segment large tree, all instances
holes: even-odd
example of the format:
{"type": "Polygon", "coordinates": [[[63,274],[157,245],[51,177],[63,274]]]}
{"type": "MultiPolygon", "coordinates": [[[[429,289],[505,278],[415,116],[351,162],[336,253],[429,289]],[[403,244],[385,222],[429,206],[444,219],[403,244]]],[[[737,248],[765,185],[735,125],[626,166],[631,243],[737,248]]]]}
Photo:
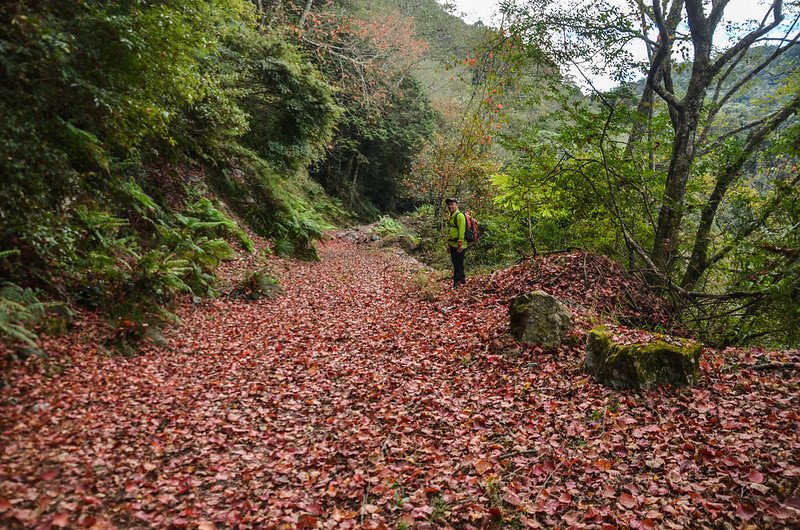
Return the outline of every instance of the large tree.
{"type": "MultiPolygon", "coordinates": [[[[667,273],[673,270],[676,251],[684,214],[686,190],[698,152],[707,141],[722,107],[736,95],[757,75],[799,42],[797,3],[774,0],[764,8],[764,15],[760,22],[739,25],[727,24],[727,40],[721,37],[721,23],[731,0],[704,1],[700,0],[628,0],[624,7],[603,2],[581,7],[557,7],[549,0],[536,0],[526,3],[524,12],[517,6],[505,6],[518,17],[522,31],[535,31],[540,42],[547,42],[556,58],[576,65],[590,57],[597,59],[590,66],[595,72],[614,73],[621,79],[635,66],[630,53],[632,43],[639,40],[647,49],[646,76],[647,82],[640,99],[639,110],[651,115],[656,96],[666,103],[672,125],[672,151],[664,176],[664,192],[654,237],[647,258],[658,272],[667,273]],[[673,68],[679,53],[690,60],[691,70],[688,82],[678,85],[673,80],[673,68]],[[767,43],[777,45],[756,64],[745,64],[744,60],[752,46],[767,43]],[[793,17],[787,26],[787,12],[793,17]]],[[[794,96],[762,118],[736,128],[736,133],[748,133],[746,151],[718,175],[718,184],[704,209],[702,223],[698,228],[695,248],[683,284],[692,287],[707,266],[707,234],[727,185],[740,174],[747,155],[754,153],[764,139],[797,112],[800,99],[794,96]]],[[[632,152],[642,137],[642,121],[635,124],[629,137],[628,153],[632,152]]]]}
{"type": "MultiPolygon", "coordinates": [[[[721,296],[731,293],[717,281],[708,282],[714,268],[765,232],[771,218],[778,218],[797,193],[797,179],[792,170],[792,142],[782,140],[798,128],[796,116],[800,105],[796,59],[800,2],[772,0],[762,4],[760,18],[736,23],[731,12],[731,0],[626,0],[588,3],[532,0],[503,3],[503,9],[518,22],[512,29],[538,44],[589,86],[596,104],[585,106],[597,119],[595,135],[584,126],[582,139],[594,148],[562,144],[564,168],[584,177],[613,217],[629,251],[646,269],[650,280],[686,297],[702,289],[721,296]],[[621,81],[632,81],[638,74],[647,81],[638,84],[630,83],[612,92],[597,91],[591,82],[596,74],[610,75],[621,81]],[[759,190],[744,207],[731,207],[730,193],[742,186],[759,190]],[[624,188],[639,184],[639,204],[632,204],[624,188]],[[769,85],[769,92],[753,96],[753,88],[769,85]],[[749,220],[733,219],[747,210],[749,220]],[[778,145],[785,146],[782,156],[773,151],[778,145]],[[640,89],[632,102],[630,88],[640,89]],[[643,223],[631,221],[638,214],[643,223]],[[636,54],[636,45],[646,53],[636,54]]],[[[784,268],[797,262],[797,253],[781,253],[784,268]]],[[[766,248],[775,244],[762,241],[755,247],[766,248]]]]}

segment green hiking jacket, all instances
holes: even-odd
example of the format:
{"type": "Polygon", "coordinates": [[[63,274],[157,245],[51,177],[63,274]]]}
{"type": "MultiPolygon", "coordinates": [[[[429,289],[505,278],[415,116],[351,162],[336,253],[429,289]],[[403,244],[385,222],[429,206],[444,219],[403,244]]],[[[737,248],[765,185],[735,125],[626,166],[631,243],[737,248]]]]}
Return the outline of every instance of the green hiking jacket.
{"type": "Polygon", "coordinates": [[[466,225],[466,216],[458,209],[451,214],[448,220],[449,231],[448,236],[448,244],[453,247],[457,247],[459,242],[461,242],[463,250],[467,248],[467,243],[465,239],[466,225]]]}

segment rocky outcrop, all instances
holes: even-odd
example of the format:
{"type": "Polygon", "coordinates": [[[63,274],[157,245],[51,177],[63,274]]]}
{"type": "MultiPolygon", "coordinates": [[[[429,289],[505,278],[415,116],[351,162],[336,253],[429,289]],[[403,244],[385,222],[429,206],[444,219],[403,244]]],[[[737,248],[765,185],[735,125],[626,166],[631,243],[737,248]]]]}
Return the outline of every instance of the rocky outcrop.
{"type": "Polygon", "coordinates": [[[703,345],[683,339],[659,340],[629,344],[617,342],[606,327],[596,327],[587,335],[587,350],[583,370],[597,379],[600,383],[615,389],[627,389],[636,388],[653,389],[663,385],[684,386],[696,384],[699,374],[699,361],[703,345]]]}
{"type": "Polygon", "coordinates": [[[570,312],[558,299],[542,291],[534,291],[521,296],[514,299],[509,306],[511,334],[518,340],[531,343],[541,344],[547,347],[556,347],[560,345],[564,337],[572,328],[572,321],[570,312]]]}

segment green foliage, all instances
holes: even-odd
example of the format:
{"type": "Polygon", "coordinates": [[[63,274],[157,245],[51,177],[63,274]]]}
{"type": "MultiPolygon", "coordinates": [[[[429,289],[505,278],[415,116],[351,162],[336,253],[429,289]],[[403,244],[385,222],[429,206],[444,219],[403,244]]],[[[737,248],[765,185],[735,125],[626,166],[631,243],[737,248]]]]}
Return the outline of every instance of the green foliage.
{"type": "Polygon", "coordinates": [[[177,219],[191,230],[196,231],[202,229],[214,235],[224,237],[235,236],[241,244],[242,248],[251,253],[254,251],[254,244],[244,230],[240,228],[237,224],[218,209],[213,204],[208,198],[202,197],[188,207],[186,211],[186,216],[178,215],[177,219]]]}
{"type": "Polygon", "coordinates": [[[408,229],[399,221],[388,216],[382,216],[374,226],[373,230],[382,237],[393,236],[398,236],[409,235],[408,229]]]}
{"type": "Polygon", "coordinates": [[[35,293],[30,288],[24,288],[9,282],[4,282],[0,288],[0,337],[7,341],[21,343],[33,348],[37,348],[36,342],[37,336],[32,328],[42,320],[45,314],[46,304],[39,301],[35,293]]]}
{"type": "Polygon", "coordinates": [[[419,241],[417,245],[416,252],[421,255],[425,262],[441,268],[445,267],[449,261],[449,256],[443,251],[445,238],[442,232],[442,225],[439,213],[431,204],[422,204],[412,213],[403,218],[404,224],[418,237],[419,241]]]}
{"type": "Polygon", "coordinates": [[[83,2],[17,2],[0,8],[0,169],[7,178],[0,192],[0,278],[37,286],[44,293],[68,297],[83,306],[102,309],[114,319],[117,332],[114,345],[130,352],[137,341],[156,333],[158,324],[175,319],[166,309],[177,295],[215,296],[214,268],[235,254],[227,241],[235,239],[248,252],[255,250],[251,238],[206,191],[209,186],[260,233],[288,243],[293,253],[313,260],[316,255],[313,243],[330,226],[315,209],[342,216],[341,209],[307,181],[307,166],[323,156],[340,111],[333,99],[334,89],[280,33],[260,33],[251,3],[244,0],[182,0],[166,3],[89,1],[83,2]]]}
{"type": "Polygon", "coordinates": [[[323,157],[341,111],[334,101],[333,89],[299,51],[287,42],[284,35],[276,33],[265,37],[253,35],[248,38],[228,42],[225,53],[230,59],[230,66],[241,71],[238,83],[240,105],[249,115],[249,129],[243,138],[244,145],[281,170],[291,172],[303,170],[311,163],[323,157]]]}
{"type": "Polygon", "coordinates": [[[241,148],[237,153],[237,167],[219,172],[213,179],[213,184],[218,193],[226,198],[231,207],[258,232],[277,241],[285,240],[286,244],[282,246],[290,255],[312,260],[317,259],[314,241],[322,237],[324,231],[333,228],[318,211],[338,212],[336,204],[322,194],[319,185],[300,175],[289,178],[276,173],[273,167],[253,153],[241,148]],[[305,197],[315,201],[311,203],[305,197]]]}
{"type": "Polygon", "coordinates": [[[382,216],[372,227],[371,232],[379,236],[382,240],[382,244],[387,245],[394,245],[409,251],[417,250],[421,242],[421,238],[407,227],[404,223],[388,216],[382,216]]]}
{"type": "Polygon", "coordinates": [[[412,275],[412,280],[415,286],[417,287],[420,299],[427,302],[431,302],[435,301],[438,290],[435,279],[432,278],[430,273],[424,270],[419,270],[412,275]]]}
{"type": "MultiPolygon", "coordinates": [[[[382,10],[357,3],[342,10],[332,5],[315,9],[315,16],[309,19],[304,26],[291,34],[325,76],[338,89],[335,98],[342,112],[335,137],[329,143],[326,155],[313,173],[315,178],[329,192],[365,218],[375,218],[380,211],[395,209],[401,191],[400,182],[408,173],[416,155],[432,132],[436,116],[420,84],[411,74],[411,70],[426,48],[426,44],[414,36],[414,22],[396,12],[397,6],[382,10]]],[[[289,127],[290,135],[295,128],[289,127]]]]}
{"type": "Polygon", "coordinates": [[[292,241],[288,239],[282,238],[277,238],[275,242],[274,248],[276,255],[284,257],[290,256],[295,253],[295,247],[292,241]]]}
{"type": "MultiPolygon", "coordinates": [[[[598,192],[606,192],[611,185],[616,193],[625,193],[606,176],[601,165],[574,161],[563,155],[565,149],[575,153],[575,158],[590,161],[595,154],[586,139],[598,133],[597,114],[585,108],[570,116],[575,120],[574,125],[562,124],[562,131],[558,135],[545,131],[529,131],[517,138],[503,137],[503,147],[516,154],[502,172],[493,176],[493,183],[497,191],[494,201],[498,211],[487,218],[487,227],[506,227],[488,232],[498,234],[494,252],[506,262],[544,250],[557,250],[575,246],[590,248],[619,257],[623,256],[624,248],[613,218],[598,192]]],[[[618,161],[622,168],[625,162],[618,161]]]]}
{"type": "MultiPolygon", "coordinates": [[[[637,113],[631,88],[623,86],[595,99],[565,104],[545,122],[551,126],[524,129],[505,136],[501,144],[514,156],[494,178],[497,211],[484,217],[488,235],[496,225],[504,227],[495,239],[486,237],[485,254],[506,263],[519,254],[577,246],[604,253],[634,268],[645,266],[630,239],[645,249],[653,248],[659,212],[664,202],[665,176],[672,154],[672,124],[666,109],[659,105],[651,119],[637,113]],[[635,143],[628,144],[637,127],[644,131],[635,143]]],[[[687,294],[683,315],[686,323],[708,342],[723,344],[757,341],[779,345],[794,344],[798,338],[793,300],[797,297],[796,274],[798,255],[787,250],[796,247],[797,218],[791,212],[797,193],[793,189],[797,153],[790,147],[795,124],[776,130],[758,154],[749,152],[748,133],[732,134],[726,132],[753,117],[735,116],[735,110],[724,106],[692,168],[684,196],[682,224],[671,250],[676,256],[666,273],[678,285],[698,237],[702,214],[721,178],[742,159],[758,160],[758,164],[745,164],[736,169],[723,201],[719,204],[709,237],[708,256],[712,260],[700,283],[691,288],[719,295],[730,292],[740,293],[729,300],[715,298],[689,302],[687,294]]],[[[778,94],[781,105],[789,100],[778,94]]]]}
{"type": "MultiPolygon", "coordinates": [[[[343,94],[341,103],[347,110],[338,129],[339,133],[325,161],[320,165],[314,177],[331,193],[345,200],[349,206],[359,208],[357,197],[362,196],[379,210],[386,211],[397,207],[402,190],[400,183],[410,170],[417,154],[433,131],[435,114],[417,82],[407,77],[393,90],[380,108],[371,108],[362,104],[350,94],[343,94]]],[[[364,214],[370,214],[368,206],[363,209],[364,214]]]]}

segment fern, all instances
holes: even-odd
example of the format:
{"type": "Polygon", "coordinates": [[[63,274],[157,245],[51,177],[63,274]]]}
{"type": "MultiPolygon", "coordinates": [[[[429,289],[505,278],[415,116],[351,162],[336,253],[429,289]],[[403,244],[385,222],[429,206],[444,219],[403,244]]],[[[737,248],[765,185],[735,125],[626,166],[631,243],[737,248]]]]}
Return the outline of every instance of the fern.
{"type": "Polygon", "coordinates": [[[288,256],[292,255],[295,251],[295,246],[291,240],[284,238],[280,238],[275,241],[274,245],[274,249],[275,253],[279,256],[288,256]]]}
{"type": "Polygon", "coordinates": [[[36,324],[44,317],[47,305],[39,301],[34,292],[30,289],[21,287],[13,283],[5,282],[0,289],[0,334],[7,340],[11,342],[20,342],[34,348],[38,347],[36,341],[38,337],[29,327],[36,324]]]}
{"type": "Polygon", "coordinates": [[[253,242],[242,228],[235,222],[214,206],[208,198],[202,197],[188,207],[186,211],[187,215],[176,215],[177,219],[186,227],[194,232],[203,233],[208,233],[209,235],[232,236],[236,237],[244,249],[252,253],[254,249],[253,242]]]}
{"type": "Polygon", "coordinates": [[[159,208],[153,199],[134,181],[131,180],[123,184],[123,191],[125,191],[134,202],[134,207],[141,213],[145,214],[158,212],[159,208]]]}
{"type": "Polygon", "coordinates": [[[202,241],[199,246],[204,254],[214,259],[216,266],[216,262],[230,260],[235,257],[235,253],[228,243],[224,239],[218,238],[202,241]]]}
{"type": "Polygon", "coordinates": [[[13,257],[19,257],[21,254],[19,250],[17,249],[11,249],[7,250],[4,250],[0,251],[0,259],[7,259],[13,257]]]}
{"type": "Polygon", "coordinates": [[[108,155],[102,145],[102,142],[93,134],[87,131],[74,126],[71,123],[58,119],[64,125],[66,134],[66,143],[70,146],[77,156],[85,157],[91,160],[107,172],[110,170],[108,155]]]}

